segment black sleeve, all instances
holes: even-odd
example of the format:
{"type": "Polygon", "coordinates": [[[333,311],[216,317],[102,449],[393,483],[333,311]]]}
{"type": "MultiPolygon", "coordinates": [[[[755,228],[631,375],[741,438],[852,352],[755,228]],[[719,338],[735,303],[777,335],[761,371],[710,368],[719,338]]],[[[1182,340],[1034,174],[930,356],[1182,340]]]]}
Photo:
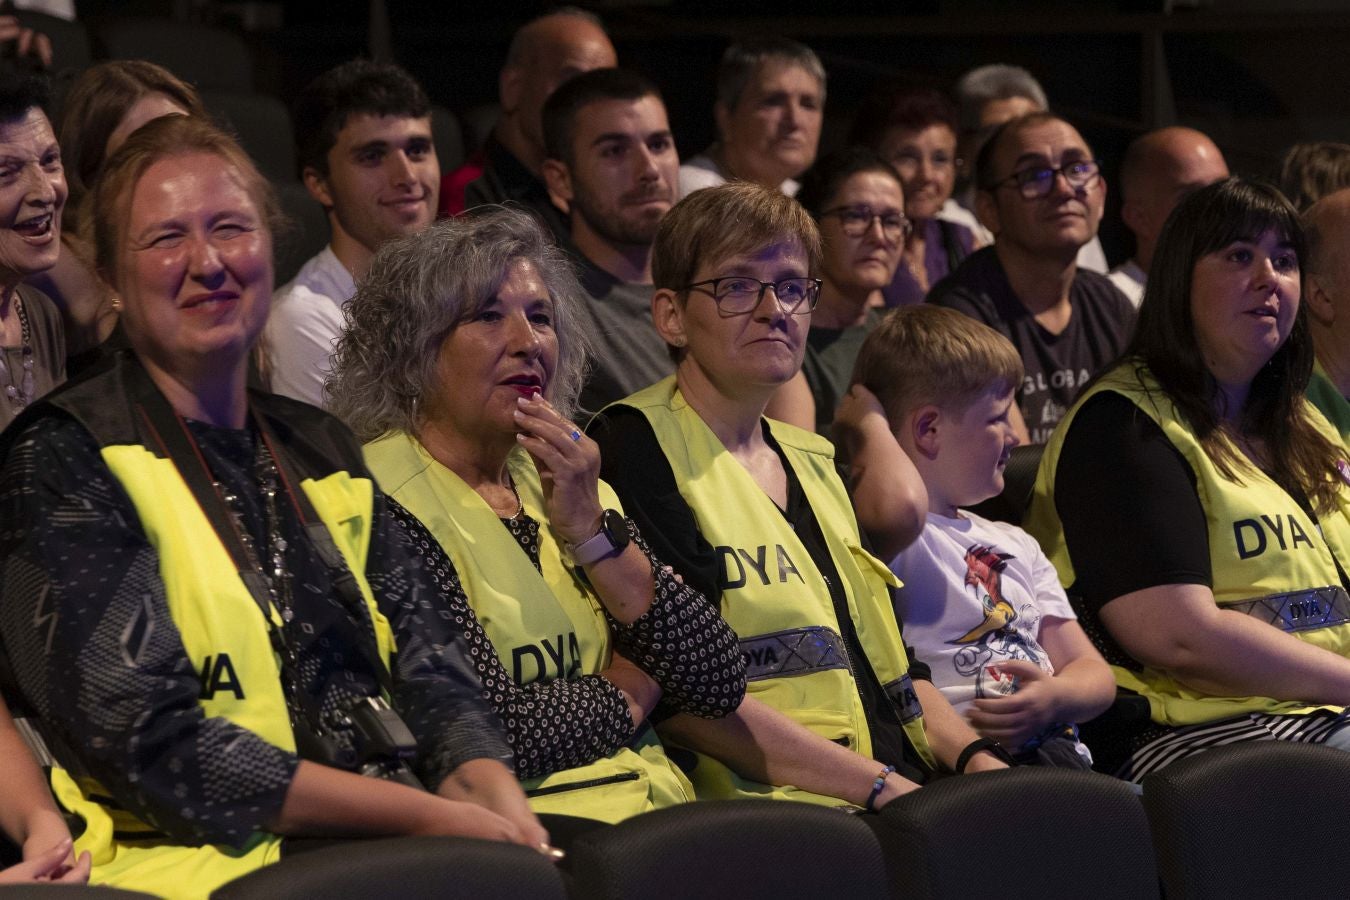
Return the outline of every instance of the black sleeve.
{"type": "Polygon", "coordinates": [[[1115,598],[1134,591],[1165,584],[1212,584],[1207,525],[1191,468],[1155,421],[1120,394],[1104,393],[1093,397],[1079,410],[1066,437],[1055,473],[1055,500],[1076,578],[1069,592],[1079,595],[1090,609],[1097,610],[1115,598]]]}
{"type": "Polygon", "coordinates": [[[73,419],[53,415],[28,426],[13,442],[0,474],[0,627],[19,690],[45,723],[122,807],[184,844],[221,843],[239,847],[279,813],[298,762],[297,757],[223,717],[207,717],[198,701],[203,688],[169,610],[158,554],[146,536],[130,499],[104,463],[93,437],[73,419]]]}
{"type": "Polygon", "coordinates": [[[987,304],[980,302],[981,297],[957,285],[949,284],[944,288],[940,282],[929,294],[925,301],[934,305],[955,310],[987,324],[993,324],[986,308],[987,304]]]}
{"type": "Polygon", "coordinates": [[[651,564],[654,596],[649,611],[631,624],[621,624],[606,612],[617,650],[645,671],[661,687],[663,708],[704,718],[721,718],[738,708],[745,692],[745,669],[736,634],[720,615],[718,607],[655,556],[639,531],[633,538],[651,564]]]}
{"type": "Polygon", "coordinates": [[[670,565],[688,584],[708,598],[720,598],[719,561],[715,550],[699,531],[694,514],[679,492],[672,470],[648,421],[639,411],[622,407],[612,407],[592,420],[586,431],[601,447],[601,477],[611,485],[622,501],[625,514],[635,522],[655,557],[670,565]]]}

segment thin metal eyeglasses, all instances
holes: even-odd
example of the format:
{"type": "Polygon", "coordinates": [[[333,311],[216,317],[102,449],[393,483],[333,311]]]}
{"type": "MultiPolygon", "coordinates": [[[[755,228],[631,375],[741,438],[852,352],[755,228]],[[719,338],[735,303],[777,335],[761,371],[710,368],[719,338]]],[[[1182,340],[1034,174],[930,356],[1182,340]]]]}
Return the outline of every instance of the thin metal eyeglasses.
{"type": "Polygon", "coordinates": [[[842,206],[823,211],[820,216],[838,216],[843,232],[850,237],[861,237],[871,228],[873,223],[879,221],[885,238],[894,243],[904,240],[912,232],[913,226],[909,219],[901,213],[877,213],[867,206],[842,206]]]}
{"type": "Polygon", "coordinates": [[[1022,197],[1029,200],[1042,198],[1049,195],[1058,176],[1063,175],[1067,184],[1075,191],[1088,188],[1100,175],[1100,164],[1094,160],[1076,160],[1065,164],[1057,168],[1045,166],[1024,169],[1014,173],[1006,178],[988,185],[986,190],[994,190],[1005,185],[1012,184],[1017,187],[1022,197]]]}
{"type": "Polygon", "coordinates": [[[816,307],[822,283],[821,279],[809,277],[794,277],[781,279],[775,282],[764,282],[748,276],[724,276],[686,285],[682,290],[687,292],[696,290],[711,295],[721,315],[727,317],[752,313],[759,305],[766,290],[773,289],[776,302],[783,311],[790,315],[806,315],[816,307]]]}

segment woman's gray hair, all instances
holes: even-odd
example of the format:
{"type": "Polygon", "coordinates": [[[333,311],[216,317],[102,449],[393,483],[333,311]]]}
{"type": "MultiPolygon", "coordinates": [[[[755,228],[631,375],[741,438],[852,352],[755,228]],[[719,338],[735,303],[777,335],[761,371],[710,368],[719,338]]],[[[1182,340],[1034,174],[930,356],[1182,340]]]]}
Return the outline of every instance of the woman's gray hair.
{"type": "Polygon", "coordinates": [[[771,62],[781,65],[799,67],[814,77],[820,87],[822,102],[826,92],[826,72],[818,56],[804,44],[783,37],[764,37],[744,40],[726,47],[717,71],[716,98],[729,112],[734,110],[751,79],[763,64],[771,62]]]}
{"type": "Polygon", "coordinates": [[[582,318],[583,291],[570,263],[533,216],[517,209],[489,205],[461,217],[439,221],[419,233],[386,243],[376,254],[368,272],[345,309],[346,327],[337,345],[332,374],[326,385],[330,409],[365,442],[391,431],[417,432],[420,401],[437,390],[437,366],[440,348],[447,336],[495,296],[516,260],[530,261],[554,303],[554,324],[560,349],[557,367],[544,394],[565,418],[571,416],[584,380],[589,344],[582,318]]]}
{"type": "Polygon", "coordinates": [[[985,105],[992,101],[1019,97],[1031,101],[1041,112],[1049,109],[1048,99],[1043,88],[1034,76],[1026,69],[1008,64],[991,64],[971,70],[964,74],[957,83],[955,92],[958,101],[961,130],[973,133],[980,129],[980,114],[985,105]]]}

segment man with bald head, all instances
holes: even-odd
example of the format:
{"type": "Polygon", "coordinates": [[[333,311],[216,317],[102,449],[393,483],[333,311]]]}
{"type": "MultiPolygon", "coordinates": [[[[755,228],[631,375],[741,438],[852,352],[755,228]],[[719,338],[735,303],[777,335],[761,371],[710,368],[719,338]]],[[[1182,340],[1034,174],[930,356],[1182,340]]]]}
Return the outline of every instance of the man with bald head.
{"type": "Polygon", "coordinates": [[[569,234],[567,214],[551,202],[541,174],[546,155],[541,112],[546,100],[561,84],[577,74],[618,65],[616,52],[597,16],[576,7],[563,7],[526,23],[514,35],[498,80],[501,116],[480,155],[447,177],[447,188],[441,208],[450,214],[488,203],[514,202],[539,215],[558,237],[569,234]],[[463,190],[462,200],[456,202],[455,192],[463,190]],[[481,173],[472,177],[481,165],[481,173]]]}
{"type": "Polygon", "coordinates": [[[1302,300],[1306,307],[1316,355],[1315,367],[1306,396],[1336,427],[1344,442],[1350,443],[1350,189],[1343,189],[1327,196],[1312,206],[1304,215],[1308,244],[1302,300]]]}
{"type": "Polygon", "coordinates": [[[1160,231],[1169,214],[1179,201],[1192,191],[1228,177],[1229,171],[1220,149],[1204,133],[1185,127],[1166,127],[1141,135],[1127,149],[1121,172],[1122,219],[1136,237],[1136,251],[1133,258],[1112,270],[1109,277],[1137,308],[1142,299],[1148,271],[1160,231]]]}

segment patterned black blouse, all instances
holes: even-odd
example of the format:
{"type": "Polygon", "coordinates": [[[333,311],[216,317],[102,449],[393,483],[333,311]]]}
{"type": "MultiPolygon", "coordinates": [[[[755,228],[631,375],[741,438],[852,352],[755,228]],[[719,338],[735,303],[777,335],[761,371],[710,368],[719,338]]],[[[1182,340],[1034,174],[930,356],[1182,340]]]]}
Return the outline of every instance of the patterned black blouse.
{"type": "MultiPolygon", "coordinates": [[[[586,764],[613,753],[633,739],[634,727],[625,699],[617,687],[600,674],[518,685],[509,674],[475,614],[452,561],[421,522],[391,497],[388,510],[408,535],[448,605],[456,627],[461,629],[486,697],[501,717],[514,753],[518,777],[531,778],[586,764]]],[[[745,692],[745,672],[737,638],[705,596],[676,578],[671,569],[656,560],[638,534],[634,540],[651,561],[655,597],[649,612],[628,626],[609,620],[615,649],[646,672],[663,690],[657,716],[682,712],[714,719],[737,709],[745,692]]],[[[501,520],[539,570],[539,524],[523,512],[517,518],[501,520]]]]}
{"type": "MultiPolygon", "coordinates": [[[[74,421],[55,414],[32,425],[17,438],[0,474],[0,630],[23,697],[119,803],[178,842],[240,844],[279,812],[299,759],[226,719],[205,716],[197,698],[207,689],[233,689],[228,672],[198,673],[192,665],[167,605],[158,555],[147,539],[128,496],[109,471],[92,436],[74,421]]],[[[397,641],[393,704],[420,743],[417,772],[433,788],[460,763],[483,756],[511,762],[497,717],[484,701],[456,629],[421,612],[437,596],[419,559],[383,510],[386,500],[377,488],[366,577],[397,641]]],[[[299,649],[300,688],[316,700],[325,717],[379,691],[378,677],[355,645],[373,640],[373,627],[364,608],[354,613],[335,598],[330,575],[286,502],[277,503],[296,615],[290,631],[299,649]]],[[[187,423],[217,481],[242,498],[242,517],[258,546],[269,546],[261,499],[254,473],[256,433],[187,423]]]]}

